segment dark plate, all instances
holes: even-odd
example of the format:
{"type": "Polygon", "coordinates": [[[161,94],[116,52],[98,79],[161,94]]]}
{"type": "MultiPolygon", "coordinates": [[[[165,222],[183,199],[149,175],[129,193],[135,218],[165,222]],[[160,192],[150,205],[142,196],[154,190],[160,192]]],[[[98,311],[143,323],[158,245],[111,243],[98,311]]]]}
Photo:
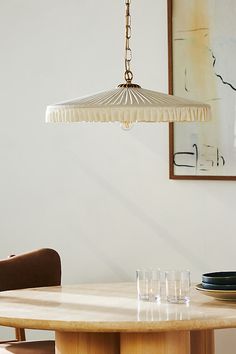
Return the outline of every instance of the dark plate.
{"type": "Polygon", "coordinates": [[[236,285],[227,285],[211,284],[203,282],[202,282],[202,286],[204,289],[217,290],[236,290],[236,285]]]}
{"type": "Polygon", "coordinates": [[[221,285],[236,285],[236,271],[223,271],[225,272],[220,272],[206,273],[202,275],[202,282],[216,285],[216,284],[221,285]]]}

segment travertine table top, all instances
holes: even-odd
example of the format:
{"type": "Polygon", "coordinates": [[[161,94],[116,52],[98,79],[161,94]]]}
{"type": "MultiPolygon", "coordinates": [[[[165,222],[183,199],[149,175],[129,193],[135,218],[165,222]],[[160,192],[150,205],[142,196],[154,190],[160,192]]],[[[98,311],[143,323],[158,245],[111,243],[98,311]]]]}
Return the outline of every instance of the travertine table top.
{"type": "Polygon", "coordinates": [[[4,292],[0,293],[0,325],[13,326],[75,332],[82,331],[93,332],[139,332],[205,329],[236,327],[236,302],[218,301],[203,295],[192,289],[191,300],[189,304],[179,304],[139,302],[136,297],[136,285],[129,283],[116,283],[112,284],[91,284],[29,289],[4,292]]]}

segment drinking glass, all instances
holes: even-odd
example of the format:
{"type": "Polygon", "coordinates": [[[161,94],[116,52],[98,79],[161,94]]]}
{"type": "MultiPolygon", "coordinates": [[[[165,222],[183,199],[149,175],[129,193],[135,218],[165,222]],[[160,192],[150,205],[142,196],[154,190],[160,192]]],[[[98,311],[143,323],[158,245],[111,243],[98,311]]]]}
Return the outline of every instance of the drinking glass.
{"type": "Polygon", "coordinates": [[[137,289],[138,299],[144,301],[152,301],[152,302],[161,300],[160,299],[160,289],[161,285],[160,280],[160,270],[158,269],[140,269],[136,271],[137,289]]]}
{"type": "Polygon", "coordinates": [[[185,303],[189,302],[190,298],[190,272],[187,270],[170,270],[165,272],[166,294],[167,301],[171,303],[185,303]]]}

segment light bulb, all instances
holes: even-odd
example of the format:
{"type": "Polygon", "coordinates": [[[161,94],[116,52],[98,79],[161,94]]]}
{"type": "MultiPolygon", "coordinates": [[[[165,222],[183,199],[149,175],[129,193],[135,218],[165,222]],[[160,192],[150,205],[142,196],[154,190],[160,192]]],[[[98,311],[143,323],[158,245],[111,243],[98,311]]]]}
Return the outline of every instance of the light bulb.
{"type": "Polygon", "coordinates": [[[133,128],[134,124],[133,122],[125,121],[121,123],[121,128],[126,131],[131,130],[133,128]]]}

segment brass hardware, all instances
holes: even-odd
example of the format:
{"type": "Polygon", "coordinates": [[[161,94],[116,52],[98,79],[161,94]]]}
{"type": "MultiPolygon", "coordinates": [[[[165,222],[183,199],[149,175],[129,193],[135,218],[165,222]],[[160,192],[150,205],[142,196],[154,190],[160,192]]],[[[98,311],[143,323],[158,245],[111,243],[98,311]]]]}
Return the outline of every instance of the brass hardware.
{"type": "Polygon", "coordinates": [[[132,52],[130,47],[131,29],[131,21],[130,8],[131,0],[125,0],[126,9],[125,16],[125,70],[124,77],[127,84],[131,84],[133,78],[133,74],[130,68],[130,63],[132,59],[132,52]]]}
{"type": "Polygon", "coordinates": [[[119,83],[118,87],[123,88],[131,88],[129,87],[134,88],[141,88],[141,86],[137,84],[130,83],[126,82],[128,83],[120,84],[119,83]]]}
{"type": "Polygon", "coordinates": [[[131,31],[131,17],[130,10],[131,0],[125,0],[126,9],[125,14],[125,59],[125,69],[124,76],[126,83],[118,85],[118,87],[125,88],[139,88],[141,87],[137,84],[132,84],[133,74],[130,68],[130,64],[132,59],[132,51],[130,47],[131,31]]]}

